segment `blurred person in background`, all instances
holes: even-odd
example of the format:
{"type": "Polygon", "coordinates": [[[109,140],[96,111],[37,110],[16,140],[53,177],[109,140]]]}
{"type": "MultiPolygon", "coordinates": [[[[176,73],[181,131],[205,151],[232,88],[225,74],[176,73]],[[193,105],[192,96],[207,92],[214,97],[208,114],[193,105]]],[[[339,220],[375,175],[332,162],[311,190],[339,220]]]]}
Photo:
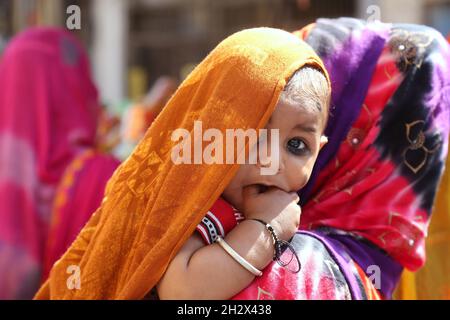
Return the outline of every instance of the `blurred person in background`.
{"type": "MultiPolygon", "coordinates": [[[[370,23],[348,18],[342,18],[337,20],[322,19],[297,33],[317,50],[330,73],[333,89],[334,118],[348,121],[345,135],[335,162],[336,169],[330,169],[329,178],[342,180],[345,185],[338,189],[328,191],[317,189],[316,200],[327,199],[331,206],[319,205],[311,212],[320,217],[324,212],[333,211],[333,218],[314,224],[317,230],[326,224],[340,230],[327,231],[331,238],[346,246],[355,248],[350,242],[356,240],[375,250],[359,258],[357,249],[349,252],[362,266],[379,265],[381,273],[381,291],[384,297],[390,298],[393,288],[400,282],[395,298],[409,299],[422,298],[448,298],[450,292],[448,271],[449,262],[448,249],[450,224],[448,192],[449,188],[447,149],[448,119],[450,100],[450,84],[449,79],[450,49],[443,36],[434,30],[423,25],[370,23]],[[351,202],[355,212],[355,217],[368,224],[354,229],[350,216],[340,222],[338,210],[348,214],[344,206],[338,206],[339,196],[351,202]],[[349,173],[339,168],[350,163],[374,147],[380,154],[380,163],[373,165],[370,157],[348,168],[349,173]],[[363,169],[371,172],[366,179],[347,178],[354,170],[359,171],[363,169]],[[350,119],[357,108],[361,110],[360,118],[352,124],[350,119]],[[441,137],[432,134],[433,123],[441,132],[441,137]],[[394,192],[386,191],[381,193],[379,200],[374,200],[383,188],[393,188],[394,192]],[[390,163],[398,168],[384,177],[391,169],[387,170],[390,163]],[[431,165],[434,160],[440,165],[431,165]],[[425,265],[425,252],[428,260],[425,265]]],[[[321,173],[323,182],[320,186],[326,186],[327,173],[321,173]]],[[[333,137],[329,135],[330,141],[324,150],[333,146],[333,137]]],[[[311,205],[303,207],[304,220],[311,205]]],[[[328,159],[330,168],[334,161],[328,159]]]]}
{"type": "Polygon", "coordinates": [[[177,88],[178,84],[176,80],[169,76],[161,76],[156,81],[147,94],[140,101],[133,104],[122,114],[120,133],[120,143],[114,151],[118,158],[123,160],[127,158],[135,147],[143,137],[146,131],[150,126],[154,119],[156,118],[177,88]]]}
{"type": "Polygon", "coordinates": [[[39,28],[26,31],[15,37],[4,51],[0,65],[0,299],[31,299],[42,281],[46,278],[50,268],[71,243],[101,201],[106,183],[119,163],[115,158],[96,152],[96,132],[101,109],[96,90],[91,78],[88,57],[80,44],[70,33],[52,28],[39,28]]]}
{"type": "Polygon", "coordinates": [[[450,157],[447,157],[446,170],[436,197],[436,202],[433,210],[432,217],[426,242],[426,248],[427,258],[424,267],[415,273],[405,270],[402,275],[400,283],[395,295],[395,299],[410,300],[426,300],[431,299],[446,300],[450,300],[450,257],[449,253],[450,243],[450,200],[449,196],[450,190],[450,157]]]}

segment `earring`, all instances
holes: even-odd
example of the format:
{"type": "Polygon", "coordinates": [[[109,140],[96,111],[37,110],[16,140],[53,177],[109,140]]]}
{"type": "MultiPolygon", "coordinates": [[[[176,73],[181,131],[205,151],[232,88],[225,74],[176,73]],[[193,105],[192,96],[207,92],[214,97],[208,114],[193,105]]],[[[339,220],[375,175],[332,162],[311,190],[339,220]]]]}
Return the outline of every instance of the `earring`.
{"type": "Polygon", "coordinates": [[[327,137],[323,135],[322,135],[320,139],[320,143],[322,144],[322,143],[326,144],[328,141],[328,137],[327,137]]]}

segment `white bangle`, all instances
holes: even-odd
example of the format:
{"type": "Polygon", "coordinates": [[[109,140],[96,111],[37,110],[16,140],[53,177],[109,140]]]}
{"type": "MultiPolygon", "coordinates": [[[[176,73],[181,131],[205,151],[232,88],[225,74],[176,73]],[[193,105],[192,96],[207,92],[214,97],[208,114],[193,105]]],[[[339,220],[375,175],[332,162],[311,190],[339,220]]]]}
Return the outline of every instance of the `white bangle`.
{"type": "Polygon", "coordinates": [[[224,239],[220,236],[218,236],[215,242],[219,244],[232,258],[247,270],[251,273],[256,276],[262,276],[263,272],[259,270],[252,265],[242,257],[226,243],[224,239]]]}

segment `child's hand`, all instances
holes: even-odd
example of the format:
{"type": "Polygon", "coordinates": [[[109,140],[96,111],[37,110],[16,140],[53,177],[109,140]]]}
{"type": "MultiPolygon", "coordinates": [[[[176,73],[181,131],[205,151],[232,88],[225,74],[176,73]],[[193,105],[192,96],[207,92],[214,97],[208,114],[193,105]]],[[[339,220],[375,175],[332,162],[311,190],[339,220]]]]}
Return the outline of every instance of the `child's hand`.
{"type": "Polygon", "coordinates": [[[243,193],[244,203],[244,211],[243,213],[247,219],[260,219],[272,225],[279,238],[286,241],[290,240],[298,229],[300,221],[301,209],[297,203],[299,202],[299,198],[296,192],[289,193],[277,188],[271,188],[263,193],[259,193],[258,186],[249,186],[244,189],[243,193]]]}

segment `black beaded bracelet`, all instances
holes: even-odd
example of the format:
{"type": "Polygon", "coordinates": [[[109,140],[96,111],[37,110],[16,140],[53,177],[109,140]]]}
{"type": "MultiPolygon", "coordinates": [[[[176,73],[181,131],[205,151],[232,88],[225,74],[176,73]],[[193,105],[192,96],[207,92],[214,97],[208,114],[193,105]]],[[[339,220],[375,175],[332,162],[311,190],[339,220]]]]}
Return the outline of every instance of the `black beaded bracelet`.
{"type": "Polygon", "coordinates": [[[250,219],[258,222],[264,225],[271,235],[273,241],[274,247],[274,252],[273,259],[274,261],[282,254],[278,251],[281,249],[278,244],[279,240],[273,228],[270,224],[263,221],[264,220],[256,219],[250,219]]]}
{"type": "Polygon", "coordinates": [[[283,248],[290,250],[292,254],[295,259],[294,263],[297,263],[293,270],[288,269],[294,273],[298,273],[301,269],[301,265],[298,256],[293,247],[289,242],[279,239],[273,227],[268,223],[260,219],[248,219],[253,220],[258,222],[264,225],[267,230],[269,231],[272,237],[274,246],[274,253],[273,260],[277,262],[280,266],[287,267],[291,263],[292,259],[289,261],[287,263],[281,260],[281,256],[283,253],[283,248]]]}

